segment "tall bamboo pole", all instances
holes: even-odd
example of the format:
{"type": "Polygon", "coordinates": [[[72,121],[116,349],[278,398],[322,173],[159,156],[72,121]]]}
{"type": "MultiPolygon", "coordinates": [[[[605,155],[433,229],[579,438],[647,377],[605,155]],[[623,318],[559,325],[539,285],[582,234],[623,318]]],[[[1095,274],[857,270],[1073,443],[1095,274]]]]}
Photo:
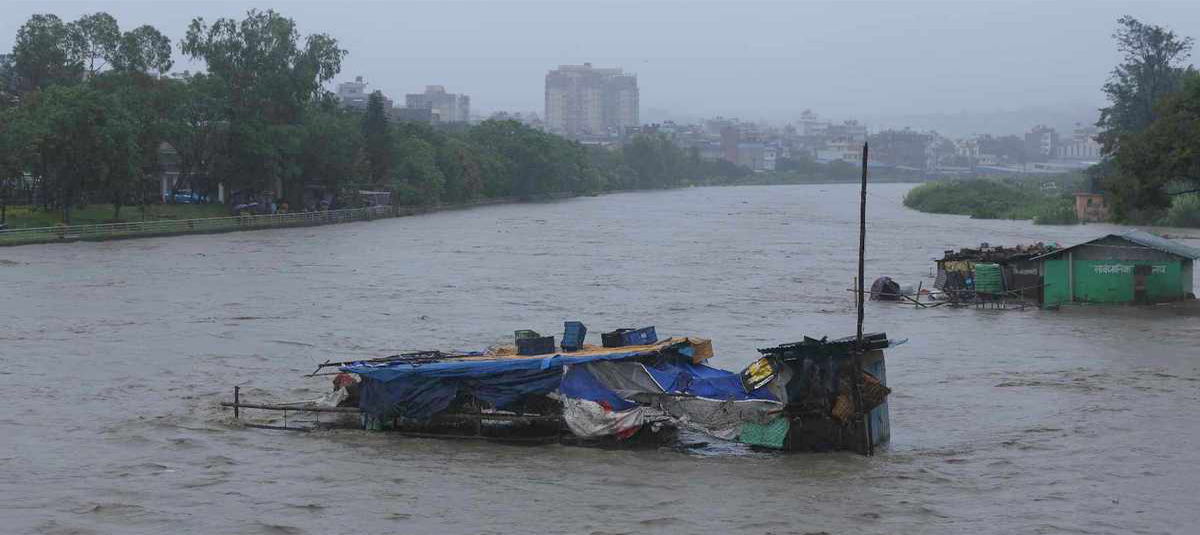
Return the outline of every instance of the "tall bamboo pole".
{"type": "Polygon", "coordinates": [[[865,276],[864,270],[865,248],[865,233],[868,163],[869,148],[868,143],[864,141],[862,155],[862,175],[860,199],[860,213],[857,302],[857,324],[855,358],[856,377],[853,382],[857,408],[862,411],[865,445],[864,450],[868,456],[873,455],[873,444],[870,411],[863,410],[864,404],[862,397],[863,369],[862,359],[865,352],[863,333],[865,294],[864,290],[865,276]]]}

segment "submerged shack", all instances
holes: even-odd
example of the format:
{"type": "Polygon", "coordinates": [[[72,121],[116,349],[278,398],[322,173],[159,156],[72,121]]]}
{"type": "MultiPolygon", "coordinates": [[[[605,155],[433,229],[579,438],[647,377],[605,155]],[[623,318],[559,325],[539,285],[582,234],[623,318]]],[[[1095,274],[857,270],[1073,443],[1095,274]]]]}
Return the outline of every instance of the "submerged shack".
{"type": "Polygon", "coordinates": [[[329,364],[338,368],[330,400],[337,407],[245,404],[236,399],[230,407],[275,410],[357,412],[362,428],[420,436],[589,444],[662,446],[677,443],[680,428],[754,446],[788,450],[846,450],[867,453],[890,439],[884,349],[894,344],[883,334],[868,334],[860,348],[855,337],[834,340],[805,338],[801,341],[758,350],[760,357],[739,373],[708,366],[713,350],[709,339],[676,337],[637,345],[606,347],[584,345],[528,356],[511,345],[472,353],[420,352],[377,359],[329,364]]]}
{"type": "Polygon", "coordinates": [[[1041,243],[1009,248],[983,246],[947,252],[937,263],[935,286],[951,299],[1022,299],[1044,305],[1057,305],[1065,303],[1150,304],[1194,298],[1194,261],[1200,257],[1200,250],[1141,230],[1132,230],[1119,234],[1110,234],[1065,248],[1041,243]]]}
{"type": "Polygon", "coordinates": [[[1067,303],[1097,303],[1150,304],[1194,298],[1194,261],[1200,257],[1200,250],[1141,230],[1132,230],[1119,234],[1111,234],[1032,258],[1045,285],[1041,302],[1048,305],[1067,303]]]}
{"type": "Polygon", "coordinates": [[[1037,266],[1032,260],[1037,257],[1058,250],[1058,245],[1039,243],[1012,247],[994,246],[984,243],[979,247],[945,251],[943,258],[936,261],[937,272],[934,286],[952,299],[998,298],[1007,295],[1012,297],[1039,300],[1042,282],[1037,266]]]}

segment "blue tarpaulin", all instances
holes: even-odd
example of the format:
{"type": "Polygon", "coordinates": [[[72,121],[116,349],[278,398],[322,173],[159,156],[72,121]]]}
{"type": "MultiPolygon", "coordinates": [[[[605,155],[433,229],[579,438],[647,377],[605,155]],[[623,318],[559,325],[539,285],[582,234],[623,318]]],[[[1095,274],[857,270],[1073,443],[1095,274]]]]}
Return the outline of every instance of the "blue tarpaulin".
{"type": "Polygon", "coordinates": [[[595,377],[587,366],[571,366],[563,376],[559,391],[565,397],[580,399],[606,404],[610,410],[622,411],[637,407],[636,403],[622,398],[610,388],[595,377]]]}
{"type": "Polygon", "coordinates": [[[557,390],[561,382],[563,366],[603,360],[617,360],[656,355],[667,349],[675,349],[674,344],[647,350],[574,356],[555,355],[544,358],[519,358],[484,360],[448,360],[434,363],[414,364],[399,362],[381,364],[357,363],[340,368],[363,378],[360,408],[372,416],[379,418],[402,417],[418,419],[427,419],[447,408],[461,390],[497,408],[506,408],[528,395],[544,395],[557,390]]]}
{"type": "Polygon", "coordinates": [[[644,367],[664,392],[687,394],[715,400],[744,400],[751,399],[777,401],[765,386],[750,392],[746,391],[742,383],[740,374],[707,366],[679,360],[669,361],[664,360],[644,367]]]}

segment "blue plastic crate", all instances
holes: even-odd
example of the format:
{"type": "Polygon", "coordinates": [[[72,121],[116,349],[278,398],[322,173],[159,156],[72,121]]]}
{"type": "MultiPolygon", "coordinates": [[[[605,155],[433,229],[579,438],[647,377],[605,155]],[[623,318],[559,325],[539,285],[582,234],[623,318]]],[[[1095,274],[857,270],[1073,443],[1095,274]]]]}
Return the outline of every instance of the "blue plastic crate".
{"type": "Polygon", "coordinates": [[[629,330],[622,333],[622,339],[623,345],[647,345],[656,343],[658,339],[655,331],[655,327],[652,326],[634,330],[629,330]]]}
{"type": "Polygon", "coordinates": [[[583,348],[584,341],[586,336],[587,330],[586,326],[582,323],[577,321],[568,321],[564,323],[564,333],[561,344],[564,351],[577,351],[583,348]]]}
{"type": "Polygon", "coordinates": [[[542,355],[555,353],[555,344],[553,335],[544,337],[530,338],[520,338],[516,340],[517,350],[518,355],[542,355]]]}

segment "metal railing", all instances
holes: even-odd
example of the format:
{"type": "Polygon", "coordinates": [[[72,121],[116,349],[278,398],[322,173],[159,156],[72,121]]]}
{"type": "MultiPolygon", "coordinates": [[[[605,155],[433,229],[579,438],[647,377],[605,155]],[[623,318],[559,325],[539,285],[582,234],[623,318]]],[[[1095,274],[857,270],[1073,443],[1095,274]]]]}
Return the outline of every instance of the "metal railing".
{"type": "Polygon", "coordinates": [[[324,211],[173,220],[134,221],[130,222],[0,230],[0,245],[12,245],[87,240],[104,240],[130,237],[193,233],[209,233],[242,230],[321,225],[372,219],[397,215],[396,210],[388,205],[371,207],[324,211]]]}

